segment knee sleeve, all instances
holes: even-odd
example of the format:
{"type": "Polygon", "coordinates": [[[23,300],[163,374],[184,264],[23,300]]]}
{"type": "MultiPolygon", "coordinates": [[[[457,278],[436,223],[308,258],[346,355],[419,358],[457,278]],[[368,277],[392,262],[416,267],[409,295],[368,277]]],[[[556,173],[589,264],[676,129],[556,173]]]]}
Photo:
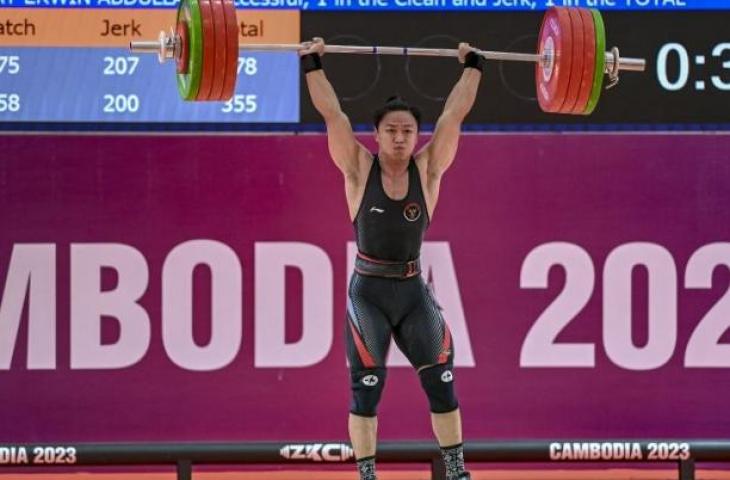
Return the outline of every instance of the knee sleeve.
{"type": "Polygon", "coordinates": [[[351,379],[352,399],[350,411],[356,415],[367,417],[372,417],[376,415],[377,411],[377,406],[380,400],[386,377],[386,368],[372,368],[351,372],[351,379]]]}
{"type": "Polygon", "coordinates": [[[421,384],[428,398],[431,412],[436,413],[448,413],[458,408],[458,402],[455,394],[453,382],[453,365],[449,363],[447,364],[440,364],[423,369],[419,373],[421,384]]]}

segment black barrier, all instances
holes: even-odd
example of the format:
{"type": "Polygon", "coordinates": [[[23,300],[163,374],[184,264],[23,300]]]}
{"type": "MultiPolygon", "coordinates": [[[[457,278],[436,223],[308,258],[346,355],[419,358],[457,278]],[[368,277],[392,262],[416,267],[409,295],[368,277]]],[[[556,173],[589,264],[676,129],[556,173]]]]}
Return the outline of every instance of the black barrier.
{"type": "MultiPolygon", "coordinates": [[[[177,465],[177,480],[192,480],[192,464],[319,464],[353,462],[354,456],[351,447],[344,442],[326,442],[211,443],[126,443],[0,444],[0,466],[9,467],[41,466],[142,465],[177,465]]],[[[730,462],[730,440],[541,440],[501,442],[473,441],[465,444],[465,456],[468,462],[541,462],[557,464],[576,462],[670,462],[677,463],[679,480],[694,480],[696,462],[730,462]]],[[[439,452],[434,442],[381,442],[378,447],[378,461],[398,463],[431,463],[432,480],[443,480],[445,476],[439,452]]]]}

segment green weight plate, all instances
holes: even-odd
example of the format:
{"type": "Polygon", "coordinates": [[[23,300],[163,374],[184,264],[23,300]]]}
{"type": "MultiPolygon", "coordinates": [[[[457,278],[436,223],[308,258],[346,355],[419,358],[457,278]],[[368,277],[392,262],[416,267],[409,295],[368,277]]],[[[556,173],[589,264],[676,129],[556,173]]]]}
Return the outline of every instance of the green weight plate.
{"type": "Polygon", "coordinates": [[[584,114],[588,115],[592,113],[597,105],[601,95],[605,66],[605,51],[606,46],[605,27],[600,12],[595,9],[591,9],[591,13],[593,17],[594,21],[596,41],[596,55],[592,89],[584,114]]]}
{"type": "Polygon", "coordinates": [[[203,55],[202,48],[203,38],[202,21],[200,7],[198,0],[181,0],[177,13],[177,24],[184,22],[187,24],[189,45],[187,51],[189,56],[188,61],[187,73],[177,73],[177,82],[178,90],[182,98],[186,100],[195,100],[199,89],[202,71],[203,55]]]}

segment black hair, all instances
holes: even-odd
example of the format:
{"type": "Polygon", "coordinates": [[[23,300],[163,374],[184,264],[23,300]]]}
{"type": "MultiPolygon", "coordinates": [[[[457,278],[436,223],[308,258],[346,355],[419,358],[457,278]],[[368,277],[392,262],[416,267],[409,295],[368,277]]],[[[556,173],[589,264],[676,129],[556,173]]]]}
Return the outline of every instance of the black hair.
{"type": "Polygon", "coordinates": [[[374,113],[373,119],[375,128],[377,129],[384,116],[389,112],[398,111],[406,111],[411,113],[415,119],[419,130],[420,130],[421,120],[421,113],[418,108],[407,103],[404,99],[397,95],[388,98],[383,106],[376,110],[374,113]]]}

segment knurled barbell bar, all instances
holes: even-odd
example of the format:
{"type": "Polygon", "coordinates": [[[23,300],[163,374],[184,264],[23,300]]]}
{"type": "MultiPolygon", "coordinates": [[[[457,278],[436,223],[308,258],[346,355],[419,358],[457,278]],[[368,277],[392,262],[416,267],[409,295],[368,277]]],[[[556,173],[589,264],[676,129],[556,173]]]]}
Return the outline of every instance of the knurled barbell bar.
{"type": "MultiPolygon", "coordinates": [[[[645,71],[645,59],[620,57],[618,47],[606,52],[605,28],[600,12],[595,9],[572,7],[550,7],[543,18],[538,39],[538,54],[474,50],[488,60],[536,62],[535,76],[539,106],[546,112],[572,114],[590,114],[595,109],[601,94],[604,73],[609,76],[608,89],[617,83],[620,70],[645,71]]],[[[233,97],[237,74],[238,49],[250,51],[297,51],[305,48],[306,44],[238,44],[239,31],[233,0],[181,0],[177,13],[176,27],[168,32],[161,32],[157,41],[135,41],[130,43],[130,51],[138,53],[156,53],[161,63],[174,59],[176,63],[178,89],[182,99],[200,101],[224,101],[233,97]]],[[[448,57],[458,57],[458,49],[420,48],[377,46],[325,45],[325,53],[400,55],[448,57]]]]}

